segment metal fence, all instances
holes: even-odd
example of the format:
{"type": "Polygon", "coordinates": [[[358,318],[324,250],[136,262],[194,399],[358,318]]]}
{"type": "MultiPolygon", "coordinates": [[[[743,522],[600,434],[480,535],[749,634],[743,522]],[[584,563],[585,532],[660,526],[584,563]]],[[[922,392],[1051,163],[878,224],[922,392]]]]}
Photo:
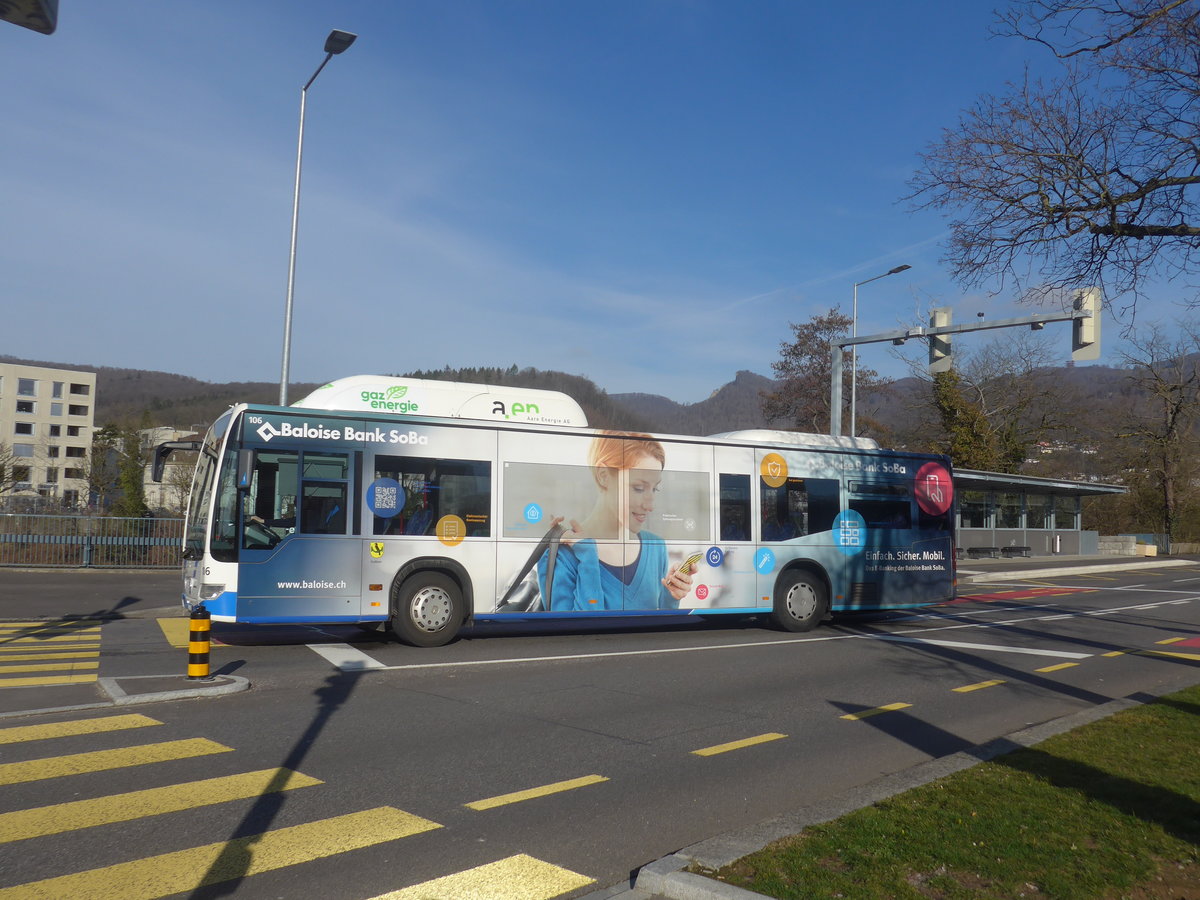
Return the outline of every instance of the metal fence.
{"type": "Polygon", "coordinates": [[[0,566],[51,567],[94,567],[171,568],[181,565],[183,519],[43,515],[31,514],[0,514],[0,566]]]}

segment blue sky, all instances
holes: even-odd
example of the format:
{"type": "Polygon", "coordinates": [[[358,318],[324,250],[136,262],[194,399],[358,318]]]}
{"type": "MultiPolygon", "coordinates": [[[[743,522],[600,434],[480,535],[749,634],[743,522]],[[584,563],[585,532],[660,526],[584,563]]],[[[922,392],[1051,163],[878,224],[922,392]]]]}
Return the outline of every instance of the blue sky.
{"type": "MultiPolygon", "coordinates": [[[[964,294],[939,263],[946,222],[901,201],[919,153],[977,97],[1048,63],[1027,43],[989,37],[990,4],[879,0],[843,3],[689,0],[205,0],[61,0],[58,31],[50,37],[0,22],[0,112],[6,131],[0,146],[0,291],[4,312],[0,353],[51,361],[164,370],[219,382],[279,380],[300,88],[319,64],[330,28],[356,32],[359,41],[329,64],[308,92],[291,369],[295,382],[424,368],[514,364],[585,375],[610,392],[643,391],[696,402],[746,369],[768,375],[791,323],[851,302],[853,285],[905,262],[912,270],[859,288],[859,333],[874,333],[918,321],[930,306],[953,305],[956,322],[1027,314],[1004,295],[964,294]]],[[[863,365],[896,369],[882,345],[859,354],[863,365]]],[[[1056,326],[1066,360],[1070,331],[1056,326]]]]}

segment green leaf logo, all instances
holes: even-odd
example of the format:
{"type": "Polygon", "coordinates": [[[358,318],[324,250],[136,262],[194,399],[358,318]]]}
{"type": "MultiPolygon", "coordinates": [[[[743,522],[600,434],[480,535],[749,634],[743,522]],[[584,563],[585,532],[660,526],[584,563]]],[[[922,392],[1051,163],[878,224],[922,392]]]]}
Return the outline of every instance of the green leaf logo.
{"type": "Polygon", "coordinates": [[[404,397],[408,390],[408,386],[393,386],[387,390],[385,397],[386,400],[391,401],[404,397]]]}

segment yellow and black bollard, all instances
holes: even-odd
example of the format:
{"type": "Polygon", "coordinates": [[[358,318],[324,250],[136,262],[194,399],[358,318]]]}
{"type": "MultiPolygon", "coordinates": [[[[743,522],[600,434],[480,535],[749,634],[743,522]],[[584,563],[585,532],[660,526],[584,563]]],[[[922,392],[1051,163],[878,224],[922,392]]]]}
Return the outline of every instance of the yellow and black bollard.
{"type": "Polygon", "coordinates": [[[191,611],[190,622],[188,669],[188,680],[206,679],[210,677],[210,638],[211,620],[210,613],[201,604],[191,611]]]}

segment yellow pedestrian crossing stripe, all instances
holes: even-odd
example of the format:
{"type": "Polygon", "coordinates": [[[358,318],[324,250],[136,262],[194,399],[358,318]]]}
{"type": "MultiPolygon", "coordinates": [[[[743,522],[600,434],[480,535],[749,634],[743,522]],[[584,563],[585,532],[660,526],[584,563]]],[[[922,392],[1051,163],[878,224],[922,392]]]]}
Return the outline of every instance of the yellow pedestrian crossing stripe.
{"type": "MultiPolygon", "coordinates": [[[[0,900],[84,900],[116,897],[151,900],[396,840],[441,828],[436,822],[390,807],[381,807],[99,868],[0,888],[0,900]]],[[[8,844],[220,804],[324,784],[320,780],[286,768],[271,768],[14,811],[0,814],[0,845],[8,844]]],[[[523,854],[441,877],[384,896],[398,900],[549,900],[594,883],[586,876],[523,854]]],[[[110,750],[92,751],[0,765],[0,786],[231,751],[229,747],[204,739],[186,739],[110,750]]],[[[0,729],[0,746],[116,732],[164,724],[155,719],[135,713],[0,729]]],[[[608,780],[600,776],[590,776],[479,802],[480,809],[608,780]]]]}
{"type": "Polygon", "coordinates": [[[29,663],[14,665],[0,665],[0,676],[16,673],[64,671],[75,674],[85,670],[97,670],[99,666],[98,658],[93,660],[74,660],[55,663],[29,663]]]}
{"type": "Polygon", "coordinates": [[[373,900],[548,900],[593,883],[593,879],[522,854],[373,898],[373,900]]]}
{"type": "Polygon", "coordinates": [[[150,900],[198,888],[404,838],[442,827],[436,823],[391,807],[380,807],[249,836],[16,886],[0,890],[0,900],[110,900],[116,896],[125,900],[150,900]]]}
{"type": "Polygon", "coordinates": [[[42,676],[21,676],[0,678],[0,686],[5,687],[36,686],[94,683],[98,677],[94,674],[90,675],[42,676]]]}
{"type": "Polygon", "coordinates": [[[0,687],[31,687],[95,683],[98,677],[101,637],[101,623],[94,619],[54,620],[0,623],[0,687]]]}
{"type": "Polygon", "coordinates": [[[75,720],[57,723],[11,727],[0,729],[0,745],[47,739],[110,732],[163,724],[145,715],[131,714],[88,719],[75,720]]]}
{"type": "Polygon", "coordinates": [[[285,768],[276,768],[173,785],[7,813],[0,814],[0,844],[175,812],[304,787],[322,784],[319,780],[285,768]]]}
{"type": "Polygon", "coordinates": [[[100,643],[98,639],[90,643],[57,644],[59,645],[38,647],[23,643],[19,645],[0,644],[0,661],[22,654],[33,652],[50,652],[75,655],[91,652],[96,653],[100,648],[100,643]]]}
{"type": "Polygon", "coordinates": [[[10,785],[86,773],[96,772],[166,761],[184,759],[231,751],[231,748],[203,738],[194,738],[125,748],[71,754],[50,758],[0,764],[0,785],[10,785]]]}
{"type": "Polygon", "coordinates": [[[99,653],[89,646],[73,651],[56,648],[54,652],[29,652],[32,648],[24,647],[7,650],[0,648],[0,664],[22,661],[51,660],[94,659],[99,658],[99,653]]]}
{"type": "Polygon", "coordinates": [[[6,622],[0,623],[0,640],[11,634],[30,634],[76,632],[99,632],[101,624],[100,620],[56,620],[17,622],[6,622]]]}

